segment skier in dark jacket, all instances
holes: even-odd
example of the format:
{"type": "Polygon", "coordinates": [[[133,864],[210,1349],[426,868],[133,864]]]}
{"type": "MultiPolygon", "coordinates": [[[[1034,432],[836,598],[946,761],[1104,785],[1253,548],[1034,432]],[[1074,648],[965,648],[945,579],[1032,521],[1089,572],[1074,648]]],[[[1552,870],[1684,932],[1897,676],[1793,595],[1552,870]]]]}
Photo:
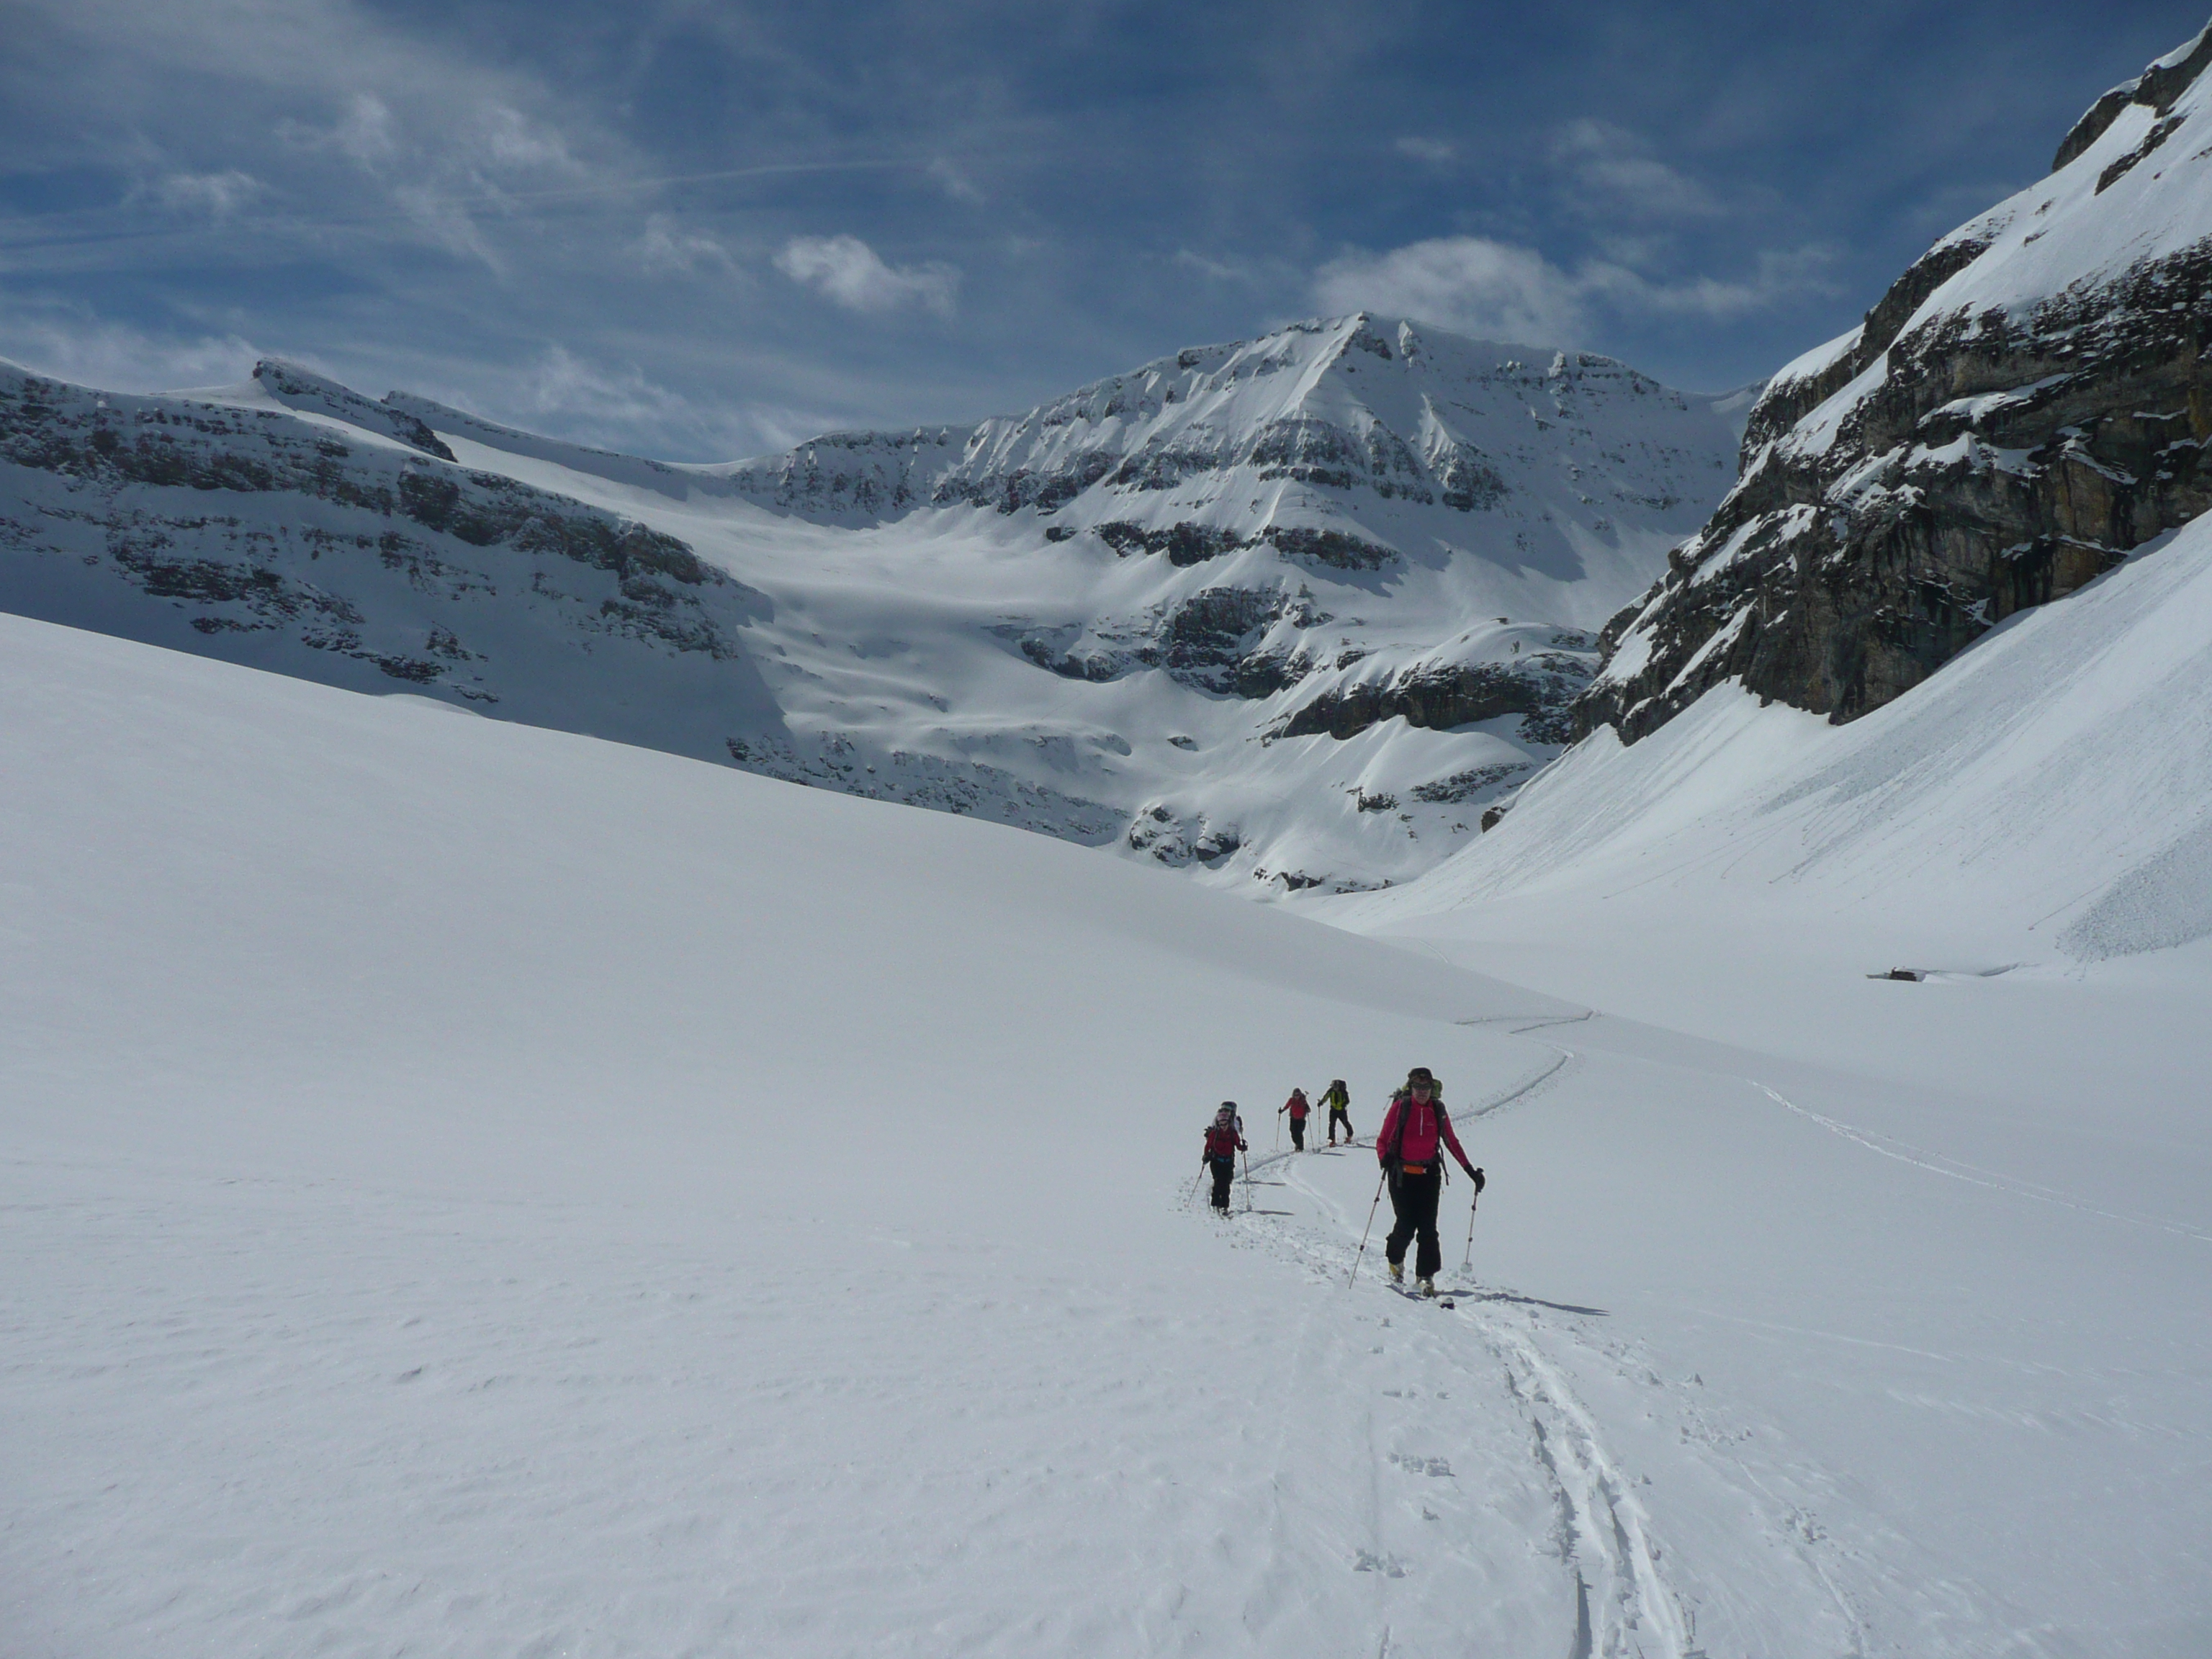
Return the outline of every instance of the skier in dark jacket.
{"type": "Polygon", "coordinates": [[[1386,1256],[1392,1281],[1402,1284],[1404,1259],[1408,1243],[1419,1235],[1415,1273],[1420,1294],[1435,1295],[1434,1278],[1443,1259],[1436,1218],[1443,1175],[1441,1158],[1447,1146],[1480,1193],[1485,1184],[1483,1171],[1470,1164],[1453,1130],[1435,1079],[1427,1067],[1415,1067],[1409,1073],[1406,1086],[1395,1097],[1376,1141],[1378,1158],[1387,1176],[1396,1221],[1386,1241],[1386,1256]]]}
{"type": "Polygon", "coordinates": [[[1305,1129],[1310,1109],[1304,1090],[1294,1088],[1289,1099],[1282,1108],[1279,1108],[1279,1115],[1288,1115],[1294,1151],[1304,1152],[1305,1129]]]}
{"type": "Polygon", "coordinates": [[[1228,1211],[1231,1188],[1234,1177],[1237,1153],[1248,1150],[1234,1102],[1223,1102],[1205,1136],[1202,1160],[1210,1169],[1213,1177],[1212,1205],[1217,1211],[1228,1211]]]}
{"type": "Polygon", "coordinates": [[[1336,1134],[1339,1122],[1343,1126],[1346,1145],[1354,1139],[1348,1115],[1348,1091],[1345,1080],[1334,1079],[1323,1095],[1322,1103],[1328,1108],[1328,1133],[1329,1145],[1334,1147],[1337,1143],[1336,1134]]]}

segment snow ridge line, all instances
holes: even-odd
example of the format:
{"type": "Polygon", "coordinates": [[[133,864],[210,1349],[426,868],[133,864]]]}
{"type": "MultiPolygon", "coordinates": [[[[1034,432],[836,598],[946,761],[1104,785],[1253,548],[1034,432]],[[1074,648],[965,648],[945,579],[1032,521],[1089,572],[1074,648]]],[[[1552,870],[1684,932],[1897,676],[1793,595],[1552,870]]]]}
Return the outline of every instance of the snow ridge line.
{"type": "Polygon", "coordinates": [[[1743,1079],[1790,1111],[1877,1154],[1957,1181],[2036,1201],[2044,1202],[2129,1225],[2160,1231],[2210,1244],[2212,1236],[2178,1222],[2116,1212],[2068,1197],[2054,1190],[1969,1165],[1893,1138],[1841,1122],[1792,1102],[1758,1079],[1743,1079]]]}

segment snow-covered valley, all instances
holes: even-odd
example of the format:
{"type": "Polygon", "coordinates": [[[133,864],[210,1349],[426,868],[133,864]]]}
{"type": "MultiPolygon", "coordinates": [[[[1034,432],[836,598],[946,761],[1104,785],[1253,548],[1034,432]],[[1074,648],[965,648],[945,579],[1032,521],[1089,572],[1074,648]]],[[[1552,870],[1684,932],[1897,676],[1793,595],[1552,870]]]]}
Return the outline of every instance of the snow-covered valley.
{"type": "MultiPolygon", "coordinates": [[[[4,1594],[12,1650],[43,1654],[889,1652],[2195,1655],[2206,1640],[2208,1146],[2190,1077],[2206,947],[1984,981],[1874,982],[1878,935],[1801,907],[1759,956],[1596,897],[1569,915],[1581,952],[1519,958],[1458,914],[1367,923],[1427,934],[1411,949],[1366,940],[1054,841],[395,697],[370,698],[99,635],[0,618],[6,941],[0,1118],[9,1222],[4,1594]],[[1450,1313],[1345,1278],[1375,1188],[1371,1153],[1273,1158],[1272,1110],[1291,1085],[1347,1077],[1362,1132],[1412,1062],[1434,1066],[1491,1185],[1473,1217],[1447,1189],[1446,1278],[1474,1287],[1450,1313]],[[1188,1208],[1200,1122],[1221,1097],[1244,1103],[1255,1176],[1225,1224],[1188,1208]],[[1525,959],[1535,991],[1445,961],[1525,959]],[[1810,987],[1832,1018],[1765,1019],[1810,987]],[[1676,1030],[1648,1018],[1670,957],[1676,1030]]],[[[1506,852],[1544,804],[1532,795],[1491,839],[1506,852]]]]}
{"type": "Polygon", "coordinates": [[[240,386],[131,397],[0,368],[0,1656],[59,1659],[323,1655],[1508,1655],[1589,1659],[2203,1659],[2212,1645],[2212,558],[2202,345],[2212,322],[2212,150],[2211,29],[2094,103],[2042,180],[1938,241],[1841,337],[1734,397],[1678,393],[1607,356],[1477,341],[1365,311],[1178,353],[1000,419],[823,437],[753,460],[684,466],[582,447],[399,392],[379,400],[276,358],[240,386]],[[1384,1279],[1374,1136],[1392,1086],[1430,1066],[1488,1185],[1443,1189],[1444,1306],[1384,1279]],[[1221,1100],[1241,1101],[1251,1147],[1224,1216],[1199,1195],[1199,1135],[1221,1100]],[[1277,1105],[1345,1078],[1358,1142],[1288,1152],[1277,1105]]]}

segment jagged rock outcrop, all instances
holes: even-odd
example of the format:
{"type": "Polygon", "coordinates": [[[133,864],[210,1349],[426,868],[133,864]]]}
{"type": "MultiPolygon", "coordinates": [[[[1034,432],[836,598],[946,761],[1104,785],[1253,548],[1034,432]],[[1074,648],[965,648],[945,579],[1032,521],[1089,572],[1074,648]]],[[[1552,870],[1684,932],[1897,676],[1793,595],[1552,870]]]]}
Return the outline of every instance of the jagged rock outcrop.
{"type": "MultiPolygon", "coordinates": [[[[1416,728],[1444,730],[1509,716],[1522,716],[1522,737],[1538,744],[1568,741],[1572,702],[1589,683],[1594,665],[1587,651],[1545,650],[1505,660],[1418,661],[1386,678],[1348,678],[1325,689],[1295,709],[1270,737],[1290,738],[1324,732],[1342,740],[1384,720],[1400,717],[1416,728]]],[[[1586,647],[1586,638],[1562,636],[1586,647]]]]}
{"type": "Polygon", "coordinates": [[[1723,681],[1844,721],[1899,696],[2014,611],[2065,597],[2212,502],[2204,445],[2212,435],[2212,387],[2203,353],[2212,335],[2212,29],[2094,105],[2061,146],[2052,175],[1946,237],[1899,278],[1856,330],[1782,370],[1752,412],[1737,484],[1704,529],[1674,553],[1659,583],[1605,629],[1606,664],[1575,711],[1578,732],[1611,723],[1632,742],[1723,681]]]}

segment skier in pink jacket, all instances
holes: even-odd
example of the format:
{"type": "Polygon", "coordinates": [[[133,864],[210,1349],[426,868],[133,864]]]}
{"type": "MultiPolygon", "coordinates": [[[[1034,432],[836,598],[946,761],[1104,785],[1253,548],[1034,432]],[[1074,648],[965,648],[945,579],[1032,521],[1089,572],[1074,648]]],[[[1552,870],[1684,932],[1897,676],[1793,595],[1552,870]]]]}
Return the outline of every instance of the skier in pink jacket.
{"type": "Polygon", "coordinates": [[[1447,1146],[1480,1193],[1485,1184],[1484,1173],[1468,1160],[1453,1129],[1431,1072],[1423,1066],[1410,1071],[1405,1087],[1395,1095],[1376,1141],[1378,1158],[1388,1178],[1395,1220],[1386,1243],[1386,1257],[1393,1283],[1402,1283],[1407,1247],[1419,1234],[1415,1274],[1421,1295],[1435,1295],[1434,1278],[1443,1259],[1436,1218],[1443,1175],[1441,1157],[1447,1146]]]}

